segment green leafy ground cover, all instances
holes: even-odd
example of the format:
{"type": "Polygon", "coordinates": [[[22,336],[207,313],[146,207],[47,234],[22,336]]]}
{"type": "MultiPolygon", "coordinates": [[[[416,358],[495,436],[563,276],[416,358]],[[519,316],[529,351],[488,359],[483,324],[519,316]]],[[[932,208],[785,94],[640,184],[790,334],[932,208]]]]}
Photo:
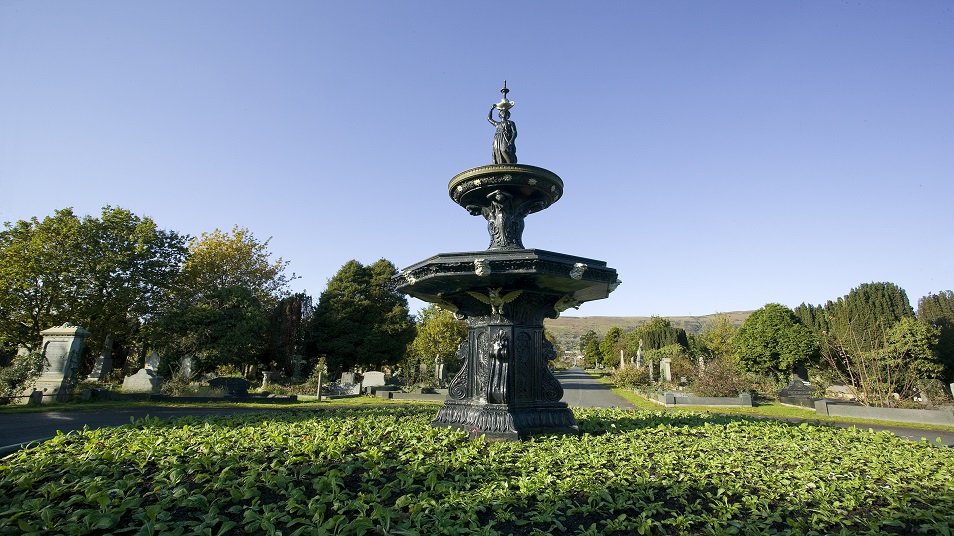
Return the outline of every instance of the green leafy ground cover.
{"type": "Polygon", "coordinates": [[[466,433],[429,427],[433,406],[367,406],[208,418],[144,419],[123,427],[59,436],[45,444],[13,454],[0,462],[0,534],[789,534],[950,534],[954,504],[954,451],[902,440],[891,434],[688,412],[631,412],[615,409],[576,409],[582,437],[540,437],[520,443],[469,442],[466,433]]]}

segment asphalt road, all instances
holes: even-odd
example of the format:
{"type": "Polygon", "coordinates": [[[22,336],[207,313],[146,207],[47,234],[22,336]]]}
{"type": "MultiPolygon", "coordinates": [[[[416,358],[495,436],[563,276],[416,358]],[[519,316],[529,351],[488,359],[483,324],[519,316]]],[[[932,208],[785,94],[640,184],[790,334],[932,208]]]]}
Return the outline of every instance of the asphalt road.
{"type": "Polygon", "coordinates": [[[627,409],[635,409],[634,405],[612,392],[610,387],[598,381],[581,369],[577,368],[572,368],[556,375],[564,389],[562,401],[567,403],[570,407],[613,407],[627,409]]]}

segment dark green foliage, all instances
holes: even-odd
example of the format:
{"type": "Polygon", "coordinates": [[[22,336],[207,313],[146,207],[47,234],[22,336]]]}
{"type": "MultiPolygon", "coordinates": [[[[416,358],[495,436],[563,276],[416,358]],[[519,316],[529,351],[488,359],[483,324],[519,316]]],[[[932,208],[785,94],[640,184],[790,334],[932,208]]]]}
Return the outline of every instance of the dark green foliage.
{"type": "Polygon", "coordinates": [[[597,365],[601,363],[602,357],[599,348],[598,339],[590,338],[587,342],[586,346],[583,350],[584,364],[584,368],[596,368],[597,365]]]}
{"type": "Polygon", "coordinates": [[[807,328],[799,323],[798,319],[791,310],[779,304],[771,303],[751,314],[745,321],[732,339],[732,343],[737,361],[742,369],[753,372],[763,372],[770,371],[782,377],[797,366],[806,364],[817,356],[818,346],[816,336],[807,328]]]}
{"type": "Polygon", "coordinates": [[[618,327],[612,327],[603,338],[599,345],[601,357],[601,363],[604,368],[613,368],[619,365],[620,359],[620,351],[624,348],[625,342],[623,335],[622,329],[618,327]]]}
{"type": "Polygon", "coordinates": [[[844,297],[834,302],[829,301],[824,308],[829,331],[844,339],[851,337],[871,340],[874,344],[878,344],[878,338],[869,335],[888,329],[903,318],[914,318],[915,315],[905,291],[893,283],[866,283],[852,290],[844,297]]]}
{"type": "Polygon", "coordinates": [[[676,328],[672,326],[669,319],[653,316],[650,321],[632,332],[629,336],[634,343],[638,346],[638,341],[642,338],[644,351],[649,350],[660,349],[673,344],[677,344],[687,349],[689,348],[688,338],[685,330],[681,328],[676,328]]]}
{"type": "Polygon", "coordinates": [[[920,299],[918,303],[918,311],[917,316],[920,321],[934,327],[939,330],[938,339],[936,347],[937,358],[945,367],[944,377],[950,381],[954,381],[954,294],[950,291],[946,291],[936,294],[930,294],[920,299]]]}
{"type": "Polygon", "coordinates": [[[40,351],[28,351],[15,356],[9,366],[0,367],[0,404],[7,404],[15,397],[19,396],[35,384],[35,380],[39,377],[43,367],[44,359],[40,351]]]}
{"type": "Polygon", "coordinates": [[[356,260],[349,261],[330,280],[315,309],[310,331],[314,355],[326,356],[329,370],[333,374],[356,367],[377,368],[398,363],[402,360],[406,347],[414,339],[414,324],[409,312],[406,298],[395,291],[391,279],[397,270],[389,261],[382,259],[369,266],[364,266],[356,260]]]}
{"type": "Polygon", "coordinates": [[[311,297],[303,293],[296,293],[279,301],[273,311],[268,331],[269,346],[267,360],[271,363],[275,363],[287,377],[298,377],[308,370],[302,370],[304,349],[306,336],[305,328],[310,319],[313,309],[311,297]]]}
{"type": "Polygon", "coordinates": [[[209,372],[220,366],[233,366],[248,369],[258,362],[266,347],[266,333],[268,322],[260,303],[250,289],[242,287],[227,287],[206,293],[192,302],[179,302],[161,321],[157,336],[157,345],[166,357],[194,355],[194,370],[209,372]]]}

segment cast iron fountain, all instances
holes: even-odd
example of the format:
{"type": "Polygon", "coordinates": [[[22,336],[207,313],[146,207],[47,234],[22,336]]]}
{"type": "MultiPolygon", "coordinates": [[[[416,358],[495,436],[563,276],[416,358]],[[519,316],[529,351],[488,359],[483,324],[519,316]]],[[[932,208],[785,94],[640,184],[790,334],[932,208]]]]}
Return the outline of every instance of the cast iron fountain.
{"type": "Polygon", "coordinates": [[[493,164],[466,170],[451,178],[448,195],[471,214],[483,216],[487,221],[491,244],[486,251],[439,254],[402,270],[395,278],[396,290],[451,311],[468,323],[468,337],[457,349],[462,368],[449,385],[449,397],[431,425],[466,429],[473,437],[482,436],[494,440],[517,440],[532,434],[577,434],[580,430],[572,412],[563,401],[563,388],[549,369],[548,362],[556,357],[553,345],[544,338],[544,318],[557,318],[562,311],[589,301],[606,298],[619,284],[616,271],[601,261],[524,247],[522,240],[525,216],[547,208],[563,195],[563,182],[554,172],[538,167],[517,163],[515,144],[516,126],[510,119],[511,102],[505,81],[501,100],[492,105],[487,119],[496,127],[493,149],[493,164]],[[499,121],[492,118],[496,109],[499,121]]]}

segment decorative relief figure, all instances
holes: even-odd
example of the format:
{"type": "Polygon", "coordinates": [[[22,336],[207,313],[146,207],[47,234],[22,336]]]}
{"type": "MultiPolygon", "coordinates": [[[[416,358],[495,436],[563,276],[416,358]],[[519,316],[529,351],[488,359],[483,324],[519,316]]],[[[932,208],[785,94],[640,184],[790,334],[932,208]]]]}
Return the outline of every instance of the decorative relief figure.
{"type": "Polygon", "coordinates": [[[500,102],[492,104],[487,120],[496,128],[493,145],[493,164],[512,164],[517,163],[515,140],[517,136],[516,124],[510,120],[510,113],[509,109],[513,107],[515,103],[508,100],[506,96],[509,91],[504,81],[504,88],[500,90],[503,96],[500,102]],[[499,122],[493,119],[494,109],[498,110],[499,122]]]}
{"type": "Polygon", "coordinates": [[[482,277],[488,276],[491,272],[491,268],[489,260],[485,259],[474,259],[475,272],[477,276],[482,277]]]}
{"type": "Polygon", "coordinates": [[[569,273],[570,277],[576,280],[581,279],[583,275],[587,268],[587,265],[584,263],[576,263],[569,273]]]}
{"type": "Polygon", "coordinates": [[[554,306],[554,308],[558,314],[570,308],[578,309],[582,303],[574,298],[568,294],[560,298],[554,306]]]}
{"type": "Polygon", "coordinates": [[[497,331],[493,338],[488,352],[489,366],[489,389],[487,395],[488,402],[495,404],[506,404],[508,400],[507,378],[508,374],[510,353],[510,341],[505,331],[497,331]]]}
{"type": "Polygon", "coordinates": [[[486,296],[477,292],[467,291],[468,294],[482,302],[491,305],[491,314],[502,314],[502,306],[515,300],[524,290],[517,290],[501,295],[503,288],[490,288],[486,296]]]}

